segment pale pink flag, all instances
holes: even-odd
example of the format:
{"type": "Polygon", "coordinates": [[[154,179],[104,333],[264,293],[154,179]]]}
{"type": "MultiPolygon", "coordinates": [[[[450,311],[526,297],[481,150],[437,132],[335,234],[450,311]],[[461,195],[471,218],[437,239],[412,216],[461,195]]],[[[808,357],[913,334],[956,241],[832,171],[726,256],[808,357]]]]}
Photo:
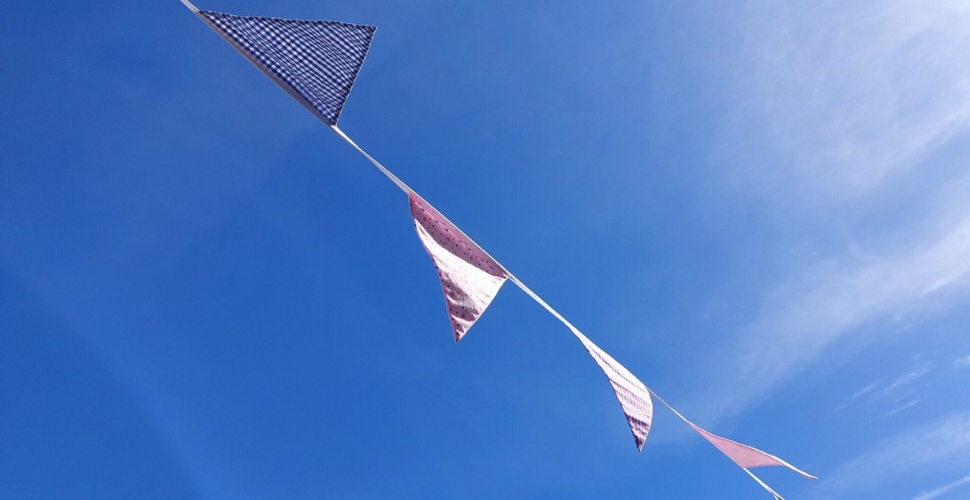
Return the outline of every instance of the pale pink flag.
{"type": "MultiPolygon", "coordinates": [[[[818,478],[797,468],[777,457],[752,447],[718,436],[703,429],[691,422],[662,399],[658,398],[662,403],[682,420],[718,449],[735,463],[746,470],[750,468],[768,466],[779,466],[786,467],[805,477],[815,480],[818,478]]],[[[758,479],[754,478],[773,494],[778,495],[758,479]]]]}
{"type": "Polygon", "coordinates": [[[653,413],[653,404],[648,390],[645,385],[623,366],[597,346],[578,330],[569,323],[564,321],[574,335],[578,338],[595,361],[603,371],[611,385],[625,415],[629,426],[634,437],[638,450],[642,450],[651,426],[653,413]]]}
{"type": "Polygon", "coordinates": [[[499,265],[429,204],[414,194],[409,194],[410,210],[418,236],[433,261],[440,279],[456,343],[463,337],[492,301],[507,278],[503,268],[499,265]]]}
{"type": "Polygon", "coordinates": [[[748,468],[768,466],[781,466],[786,467],[808,478],[816,480],[818,478],[800,470],[777,457],[757,449],[713,434],[684,419],[692,428],[738,465],[743,468],[748,468]]]}

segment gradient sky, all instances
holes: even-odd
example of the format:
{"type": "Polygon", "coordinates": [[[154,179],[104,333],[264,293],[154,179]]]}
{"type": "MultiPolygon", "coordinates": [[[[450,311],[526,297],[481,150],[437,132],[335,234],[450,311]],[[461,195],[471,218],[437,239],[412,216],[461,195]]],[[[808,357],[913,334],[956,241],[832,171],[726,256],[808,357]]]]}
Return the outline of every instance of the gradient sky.
{"type": "MultiPolygon", "coordinates": [[[[781,469],[761,469],[761,477],[789,499],[965,500],[970,494],[970,327],[970,4],[963,0],[838,2],[420,1],[199,0],[199,8],[249,15],[335,20],[379,26],[372,49],[341,118],[342,128],[655,391],[709,430],[767,450],[820,477],[816,483],[781,469]]],[[[0,5],[0,456],[0,498],[359,499],[520,499],[767,498],[763,491],[724,457],[660,407],[644,450],[639,455],[603,374],[564,327],[516,288],[507,286],[462,343],[454,345],[433,267],[413,232],[405,197],[359,155],[277,88],[177,1],[79,2],[41,0],[0,5]]]]}

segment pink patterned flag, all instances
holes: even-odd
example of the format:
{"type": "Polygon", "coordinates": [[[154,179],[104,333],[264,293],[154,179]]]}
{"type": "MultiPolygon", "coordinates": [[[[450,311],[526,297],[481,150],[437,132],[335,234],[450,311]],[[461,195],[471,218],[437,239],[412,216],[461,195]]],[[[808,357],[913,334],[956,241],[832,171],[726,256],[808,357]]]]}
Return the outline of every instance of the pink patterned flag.
{"type": "Polygon", "coordinates": [[[713,434],[697,426],[672,407],[665,401],[657,396],[661,403],[669,409],[678,417],[718,449],[736,464],[742,468],[765,488],[774,495],[779,496],[747,469],[751,468],[767,466],[784,466],[807,478],[817,480],[818,478],[799,469],[779,458],[755,448],[713,434]]]}
{"type": "Polygon", "coordinates": [[[567,326],[580,341],[606,375],[625,414],[627,421],[635,440],[637,449],[641,451],[651,427],[653,412],[653,405],[648,390],[645,385],[623,366],[592,342],[576,328],[564,321],[567,326]]]}
{"type": "Polygon", "coordinates": [[[715,435],[684,419],[687,424],[739,466],[746,469],[755,467],[772,466],[781,466],[786,467],[808,478],[817,480],[817,477],[808,474],[789,464],[781,459],[752,447],[715,435]]]}
{"type": "Polygon", "coordinates": [[[486,309],[508,277],[504,269],[429,204],[412,192],[409,196],[410,211],[419,238],[434,263],[440,279],[455,340],[459,341],[486,309]]]}

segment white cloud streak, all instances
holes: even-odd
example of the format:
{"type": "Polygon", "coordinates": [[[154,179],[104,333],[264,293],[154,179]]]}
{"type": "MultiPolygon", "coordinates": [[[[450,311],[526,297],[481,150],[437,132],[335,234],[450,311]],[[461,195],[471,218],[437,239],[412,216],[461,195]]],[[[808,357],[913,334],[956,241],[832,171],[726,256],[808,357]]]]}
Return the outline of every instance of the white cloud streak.
{"type": "Polygon", "coordinates": [[[845,403],[838,408],[839,411],[849,406],[864,396],[871,393],[879,386],[884,382],[884,378],[870,384],[854,393],[849,397],[845,403]]]}
{"type": "Polygon", "coordinates": [[[871,400],[887,400],[898,401],[911,395],[915,390],[913,386],[917,381],[925,376],[930,370],[930,365],[922,365],[908,371],[886,386],[872,396],[871,400]]]}
{"type": "Polygon", "coordinates": [[[910,408],[916,405],[922,400],[919,399],[915,399],[906,402],[890,410],[886,415],[888,417],[892,416],[900,412],[910,408]]]}
{"type": "Polygon", "coordinates": [[[970,44],[970,3],[962,0],[945,0],[928,3],[917,0],[884,0],[873,2],[751,3],[737,28],[745,42],[745,56],[739,61],[732,118],[726,122],[721,155],[740,159],[732,168],[754,169],[741,176],[747,188],[772,180],[764,188],[787,198],[794,189],[808,189],[816,199],[819,189],[834,200],[875,190],[887,180],[913,167],[913,159],[970,125],[970,67],[964,63],[970,44]],[[778,156],[760,157],[767,150],[774,151],[778,156]]]}
{"type": "Polygon", "coordinates": [[[913,500],[933,500],[965,484],[970,483],[970,474],[958,480],[928,492],[922,493],[912,499],[913,500]]]}
{"type": "Polygon", "coordinates": [[[930,372],[932,364],[922,364],[908,370],[890,382],[884,378],[872,383],[850,395],[844,403],[836,409],[840,411],[859,401],[863,401],[869,405],[888,402],[894,406],[886,416],[890,416],[909,408],[919,403],[920,399],[911,397],[917,390],[917,383],[930,372]],[[899,402],[909,399],[904,404],[899,402]]]}
{"type": "MultiPolygon", "coordinates": [[[[888,439],[844,464],[819,488],[820,497],[825,498],[853,495],[891,485],[902,478],[911,476],[921,468],[932,466],[935,471],[965,467],[970,461],[970,413],[957,413],[931,424],[919,427],[909,432],[888,439]]],[[[924,493],[929,496],[935,492],[924,493]]]]}
{"type": "MultiPolygon", "coordinates": [[[[970,65],[965,65],[965,54],[970,53],[970,2],[947,0],[928,4],[914,0],[884,0],[873,2],[827,2],[804,4],[750,4],[743,18],[746,49],[735,85],[739,88],[735,112],[726,124],[721,155],[736,158],[740,171],[730,174],[738,182],[760,186],[780,204],[791,203],[793,190],[810,194],[812,204],[849,199],[878,191],[891,179],[918,168],[933,169],[938,165],[918,161],[970,126],[970,65]],[[767,148],[776,154],[766,159],[755,156],[767,148]]],[[[943,310],[970,285],[970,207],[967,186],[948,180],[925,194],[937,210],[916,227],[896,227],[894,245],[828,258],[783,280],[766,298],[759,312],[723,350],[722,362],[712,368],[714,383],[704,396],[708,420],[734,414],[810,364],[831,343],[873,322],[890,322],[934,309],[943,310]],[[944,206],[935,199],[949,195],[952,201],[944,206]]]]}
{"type": "MultiPolygon", "coordinates": [[[[901,255],[864,258],[850,265],[828,269],[821,265],[809,272],[805,278],[781,289],[767,303],[762,314],[741,336],[725,358],[730,361],[716,370],[722,383],[717,385],[706,405],[714,418],[739,411],[751,401],[802,369],[829,344],[870,321],[891,321],[902,316],[945,307],[948,297],[965,292],[970,281],[970,216],[927,247],[915,249],[901,255]]],[[[863,389],[855,397],[884,397],[903,388],[924,375],[925,368],[919,368],[882,388],[876,387],[863,389]]]]}

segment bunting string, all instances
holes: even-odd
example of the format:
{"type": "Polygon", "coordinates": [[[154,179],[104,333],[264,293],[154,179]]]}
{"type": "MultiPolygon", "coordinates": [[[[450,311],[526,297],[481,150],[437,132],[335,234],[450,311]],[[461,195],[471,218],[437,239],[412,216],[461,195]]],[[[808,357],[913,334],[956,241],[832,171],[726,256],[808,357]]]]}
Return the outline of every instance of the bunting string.
{"type": "MultiPolygon", "coordinates": [[[[504,275],[530,297],[566,326],[573,335],[579,340],[605,373],[617,397],[626,416],[635,440],[638,450],[642,450],[652,421],[652,403],[649,396],[650,390],[631,373],[608,354],[593,343],[563,316],[502,265],[443,215],[435,210],[435,215],[439,217],[469,243],[498,267],[504,275]]],[[[410,197],[416,198],[423,204],[430,206],[423,198],[359,146],[336,125],[330,125],[331,129],[361,154],[410,197]]],[[[453,323],[457,342],[467,330],[459,332],[453,323]]],[[[419,237],[423,238],[419,229],[419,237]]]]}
{"type": "Polygon", "coordinates": [[[766,491],[772,495],[774,500],[785,500],[781,495],[776,492],[748,469],[749,468],[742,467],[742,470],[747,473],[750,477],[766,490],[766,491]]]}
{"type": "Polygon", "coordinates": [[[408,196],[410,210],[418,238],[430,256],[438,273],[456,343],[462,338],[484,312],[507,279],[513,283],[558,320],[576,337],[606,376],[625,415],[638,450],[642,449],[652,424],[653,410],[652,396],[741,468],[777,500],[785,500],[751,472],[750,468],[766,466],[782,466],[811,479],[818,479],[774,456],[754,448],[713,434],[695,425],[645,385],[633,374],[590,340],[564,317],[399,178],[359,146],[337,126],[337,120],[369,50],[376,27],[328,21],[308,21],[242,16],[199,10],[188,0],[180,1],[259,70],[362,155],[408,196]]]}

